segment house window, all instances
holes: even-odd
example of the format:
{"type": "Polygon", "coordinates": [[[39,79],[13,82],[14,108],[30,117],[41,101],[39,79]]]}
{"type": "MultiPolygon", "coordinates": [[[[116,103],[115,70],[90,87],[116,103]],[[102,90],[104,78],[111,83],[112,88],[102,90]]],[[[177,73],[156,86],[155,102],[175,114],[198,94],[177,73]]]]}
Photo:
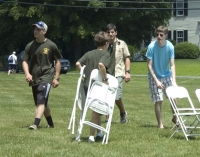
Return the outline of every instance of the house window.
{"type": "Polygon", "coordinates": [[[186,30],[174,30],[173,35],[175,36],[173,38],[177,43],[184,42],[188,41],[188,31],[186,30]]]}
{"type": "Polygon", "coordinates": [[[187,16],[188,14],[188,8],[187,10],[188,6],[188,0],[174,0],[173,7],[174,8],[173,15],[176,16],[187,16]]]}

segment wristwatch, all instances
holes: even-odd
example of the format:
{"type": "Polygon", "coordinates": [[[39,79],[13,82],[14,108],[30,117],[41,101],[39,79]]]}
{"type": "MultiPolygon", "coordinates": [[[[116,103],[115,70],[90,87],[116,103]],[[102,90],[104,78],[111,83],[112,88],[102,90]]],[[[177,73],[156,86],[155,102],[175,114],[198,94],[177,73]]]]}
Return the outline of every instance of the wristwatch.
{"type": "Polygon", "coordinates": [[[130,70],[126,70],[126,73],[127,71],[130,75],[130,70]]]}
{"type": "Polygon", "coordinates": [[[55,79],[58,81],[61,79],[59,78],[55,79]]]}
{"type": "Polygon", "coordinates": [[[107,78],[103,78],[103,82],[107,81],[109,79],[107,78]]]}

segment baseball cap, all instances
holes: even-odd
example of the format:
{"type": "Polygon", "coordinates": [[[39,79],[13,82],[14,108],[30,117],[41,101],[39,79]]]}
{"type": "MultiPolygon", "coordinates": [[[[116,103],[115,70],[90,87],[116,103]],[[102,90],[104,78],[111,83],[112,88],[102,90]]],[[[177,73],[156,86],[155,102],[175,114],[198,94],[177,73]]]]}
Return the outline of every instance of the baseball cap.
{"type": "Polygon", "coordinates": [[[34,24],[32,24],[32,26],[36,26],[37,28],[42,29],[46,31],[47,31],[48,27],[43,21],[39,21],[41,22],[37,22],[34,24]]]}
{"type": "Polygon", "coordinates": [[[16,54],[15,50],[14,52],[13,50],[13,54],[16,54]]]}

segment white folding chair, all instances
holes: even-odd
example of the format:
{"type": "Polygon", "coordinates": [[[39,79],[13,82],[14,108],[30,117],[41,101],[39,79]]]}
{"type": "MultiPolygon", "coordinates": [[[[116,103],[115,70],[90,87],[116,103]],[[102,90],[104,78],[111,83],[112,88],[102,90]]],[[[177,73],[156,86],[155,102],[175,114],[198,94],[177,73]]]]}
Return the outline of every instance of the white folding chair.
{"type": "Polygon", "coordinates": [[[79,128],[77,132],[76,140],[80,141],[80,136],[82,132],[83,125],[86,124],[100,130],[105,133],[104,134],[102,144],[107,144],[109,135],[112,118],[114,107],[117,90],[118,86],[118,82],[116,78],[114,76],[107,74],[109,85],[102,83],[102,78],[100,73],[99,70],[95,69],[91,72],[90,82],[88,83],[91,84],[91,88],[88,88],[88,93],[86,99],[85,105],[82,118],[80,121],[79,128]],[[88,108],[100,114],[105,115],[109,115],[109,118],[107,123],[105,127],[97,125],[87,120],[86,119],[88,108]]]}
{"type": "Polygon", "coordinates": [[[174,136],[176,132],[183,132],[183,133],[185,137],[187,141],[188,139],[188,137],[195,136],[200,136],[199,129],[200,129],[199,124],[200,126],[200,117],[199,119],[200,112],[196,112],[198,111],[194,106],[186,88],[182,87],[175,87],[171,86],[166,89],[167,96],[174,111],[174,114],[177,118],[179,126],[176,129],[173,133],[170,138],[174,136]]]}
{"type": "Polygon", "coordinates": [[[74,102],[74,104],[71,115],[70,122],[68,128],[68,130],[69,128],[70,130],[72,125],[72,134],[74,134],[75,121],[76,117],[76,105],[78,105],[78,106],[81,111],[80,118],[81,118],[85,102],[85,94],[83,85],[84,77],[84,73],[85,65],[81,68],[80,72],[80,76],[78,80],[75,99],[74,102]]]}
{"type": "Polygon", "coordinates": [[[200,102],[200,89],[196,89],[195,91],[196,97],[197,97],[199,102],[200,102]]]}

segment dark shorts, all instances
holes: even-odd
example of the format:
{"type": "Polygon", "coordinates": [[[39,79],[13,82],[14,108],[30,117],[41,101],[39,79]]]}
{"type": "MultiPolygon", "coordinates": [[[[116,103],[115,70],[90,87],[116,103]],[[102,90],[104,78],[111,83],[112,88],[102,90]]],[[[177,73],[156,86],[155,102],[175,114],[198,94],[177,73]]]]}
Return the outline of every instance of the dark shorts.
{"type": "Polygon", "coordinates": [[[35,103],[36,107],[37,105],[38,104],[45,104],[45,106],[47,106],[49,93],[50,91],[51,85],[48,83],[43,83],[45,84],[41,84],[36,86],[32,86],[32,90],[35,103]]]}
{"type": "Polygon", "coordinates": [[[14,64],[9,64],[8,69],[9,70],[13,70],[11,69],[16,70],[16,65],[14,64]]]}

